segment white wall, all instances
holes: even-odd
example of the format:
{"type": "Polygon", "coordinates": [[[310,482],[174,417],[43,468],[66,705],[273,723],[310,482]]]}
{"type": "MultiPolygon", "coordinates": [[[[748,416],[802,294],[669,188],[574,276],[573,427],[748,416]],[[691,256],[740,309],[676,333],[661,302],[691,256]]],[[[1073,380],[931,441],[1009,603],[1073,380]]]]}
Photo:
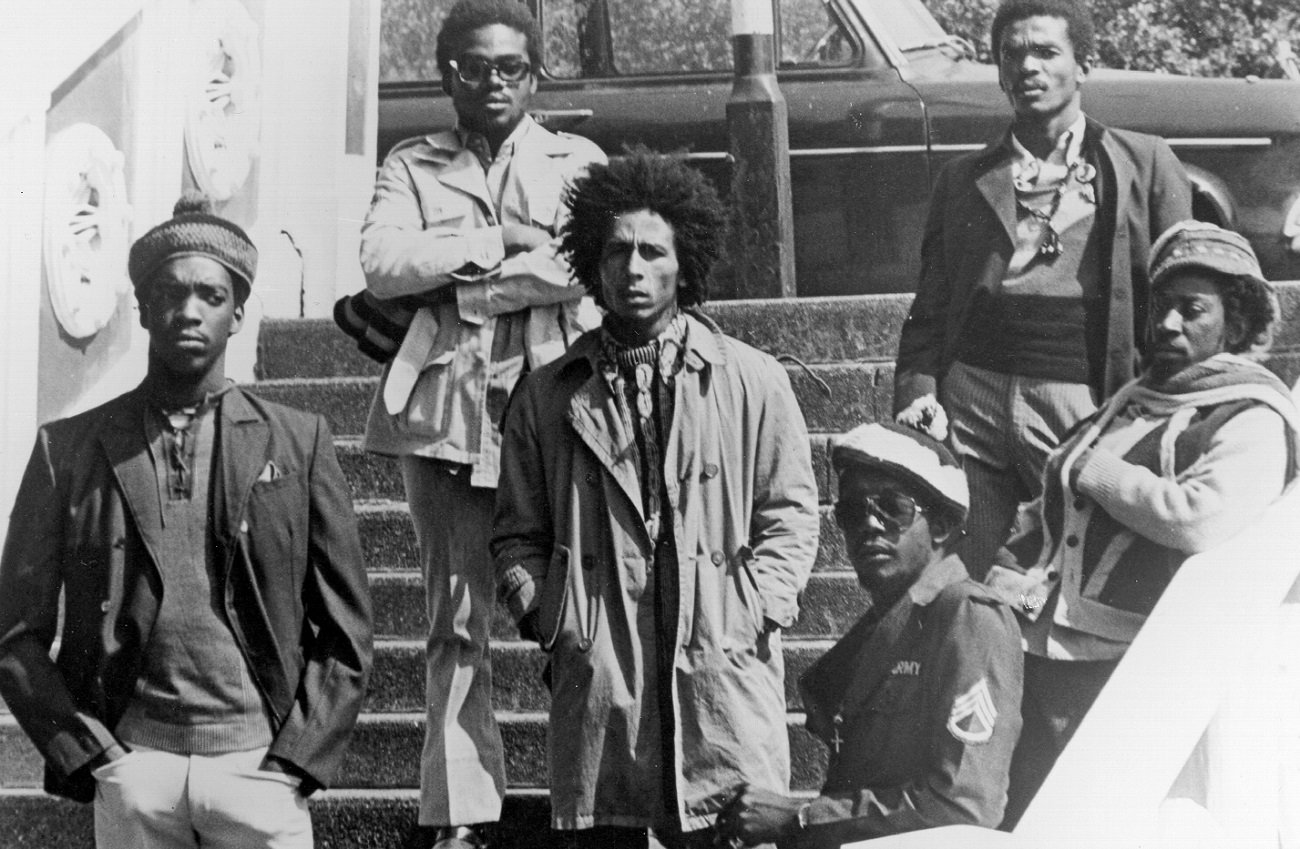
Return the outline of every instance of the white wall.
{"type": "MultiPolygon", "coordinates": [[[[42,398],[55,390],[38,382],[38,350],[60,342],[57,330],[51,331],[42,279],[42,222],[46,140],[58,127],[49,122],[53,93],[60,93],[60,126],[76,111],[76,87],[112,54],[124,91],[96,109],[114,109],[115,138],[127,161],[126,186],[133,213],[131,239],[170,216],[172,205],[188,182],[184,141],[191,17],[200,0],[5,0],[0,6],[0,28],[7,44],[0,54],[0,485],[0,534],[6,530],[8,513],[37,427],[42,398]]],[[[356,257],[357,232],[374,180],[379,0],[240,0],[259,27],[261,42],[261,120],[258,158],[247,183],[221,210],[249,230],[262,255],[250,316],[328,316],[336,297],[362,288],[356,257]],[[281,231],[290,233],[302,254],[302,260],[281,231]]],[[[111,363],[89,363],[70,400],[44,404],[47,416],[70,414],[128,389],[143,376],[145,340],[130,302],[113,318],[118,336],[111,363]]],[[[257,325],[254,319],[234,341],[228,361],[232,378],[253,379],[257,325]]],[[[105,356],[92,345],[80,350],[87,356],[105,356]]]]}

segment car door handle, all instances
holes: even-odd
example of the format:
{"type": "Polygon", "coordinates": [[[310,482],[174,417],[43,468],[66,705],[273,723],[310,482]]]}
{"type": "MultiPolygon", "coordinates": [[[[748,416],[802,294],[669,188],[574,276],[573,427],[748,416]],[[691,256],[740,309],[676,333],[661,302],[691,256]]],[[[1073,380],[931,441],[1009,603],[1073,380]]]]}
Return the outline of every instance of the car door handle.
{"type": "Polygon", "coordinates": [[[593,116],[593,110],[585,107],[580,109],[547,109],[537,110],[530,113],[537,122],[550,130],[558,130],[563,131],[575,127],[593,116]]]}

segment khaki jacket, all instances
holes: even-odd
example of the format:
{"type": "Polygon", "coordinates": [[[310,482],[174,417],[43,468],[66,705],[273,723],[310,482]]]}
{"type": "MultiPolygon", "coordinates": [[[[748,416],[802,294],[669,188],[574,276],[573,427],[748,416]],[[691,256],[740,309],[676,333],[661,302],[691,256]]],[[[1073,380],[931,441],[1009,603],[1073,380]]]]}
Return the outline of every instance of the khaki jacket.
{"type": "Polygon", "coordinates": [[[826,743],[831,753],[825,786],[807,810],[808,827],[782,848],[832,849],[846,843],[931,827],[965,824],[995,828],[1002,818],[1007,797],[1010,763],[1020,734],[1023,663],[1019,629],[1009,608],[988,589],[971,581],[959,558],[952,554],[929,565],[908,592],[887,611],[870,610],[851,631],[801,677],[800,690],[808,715],[808,728],[826,743]]]}
{"type": "Polygon", "coordinates": [[[471,465],[474,486],[496,486],[500,447],[499,424],[509,395],[522,373],[557,358],[583,331],[600,323],[597,311],[557,252],[558,238],[532,251],[505,256],[501,225],[514,222],[540,227],[557,236],[568,213],[562,201],[564,188],[591,163],[606,160],[597,146],[583,137],[551,133],[527,117],[507,142],[514,145],[498,215],[481,163],[453,130],[408,140],[393,148],[382,167],[362,233],[360,255],[369,291],[381,299],[422,294],[437,289],[446,293],[445,301],[419,309],[395,358],[385,369],[368,420],[365,448],[389,455],[416,454],[471,465]],[[412,387],[393,391],[400,360],[416,373],[412,387]]]}
{"type": "MultiPolygon", "coordinates": [[[[715,326],[689,315],[684,366],[675,381],[675,410],[663,462],[674,530],[679,587],[672,700],[676,731],[674,767],[681,820],[687,830],[707,827],[741,781],[784,793],[790,777],[780,631],[792,623],[817,550],[819,520],[808,436],[785,371],[773,358],[721,334],[715,326]]],[[[637,617],[654,552],[644,521],[633,434],[625,432],[614,400],[596,365],[600,343],[595,331],[581,338],[565,356],[525,380],[508,415],[492,548],[504,597],[516,619],[537,609],[543,648],[549,652],[553,707],[548,735],[553,825],[558,829],[651,824],[656,813],[659,748],[657,735],[642,732],[642,713],[658,715],[646,701],[645,682],[656,661],[643,655],[637,617]]]]}

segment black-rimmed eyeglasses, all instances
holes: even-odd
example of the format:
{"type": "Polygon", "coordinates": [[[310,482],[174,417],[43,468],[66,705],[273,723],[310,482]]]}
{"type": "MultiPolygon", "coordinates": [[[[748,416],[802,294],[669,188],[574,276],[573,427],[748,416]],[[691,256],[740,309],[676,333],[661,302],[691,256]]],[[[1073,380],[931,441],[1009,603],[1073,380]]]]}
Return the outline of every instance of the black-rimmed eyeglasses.
{"type": "Polygon", "coordinates": [[[521,82],[530,74],[532,68],[530,62],[517,57],[507,57],[494,61],[480,56],[466,55],[457,60],[452,60],[448,63],[462,83],[472,86],[479,86],[488,82],[494,72],[503,83],[512,85],[521,82]]]}

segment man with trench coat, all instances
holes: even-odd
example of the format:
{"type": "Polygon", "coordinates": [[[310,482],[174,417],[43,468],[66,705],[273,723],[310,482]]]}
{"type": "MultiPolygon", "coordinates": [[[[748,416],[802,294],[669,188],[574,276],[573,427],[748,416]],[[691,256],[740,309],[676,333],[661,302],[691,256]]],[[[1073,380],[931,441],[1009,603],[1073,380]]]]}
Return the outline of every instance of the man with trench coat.
{"type": "Polygon", "coordinates": [[[704,300],[707,275],[724,231],[722,206],[701,175],[672,158],[639,150],[608,165],[593,166],[569,196],[572,217],[562,242],[577,276],[607,311],[603,327],[583,335],[563,357],[531,374],[519,387],[507,416],[493,542],[501,595],[522,630],[547,652],[552,705],[548,737],[553,828],[567,832],[570,846],[645,845],[647,829],[670,848],[711,845],[715,815],[742,782],[784,793],[790,778],[781,634],[795,619],[818,544],[818,511],[807,431],[784,370],[772,357],[726,336],[694,308],[704,300]]]}

